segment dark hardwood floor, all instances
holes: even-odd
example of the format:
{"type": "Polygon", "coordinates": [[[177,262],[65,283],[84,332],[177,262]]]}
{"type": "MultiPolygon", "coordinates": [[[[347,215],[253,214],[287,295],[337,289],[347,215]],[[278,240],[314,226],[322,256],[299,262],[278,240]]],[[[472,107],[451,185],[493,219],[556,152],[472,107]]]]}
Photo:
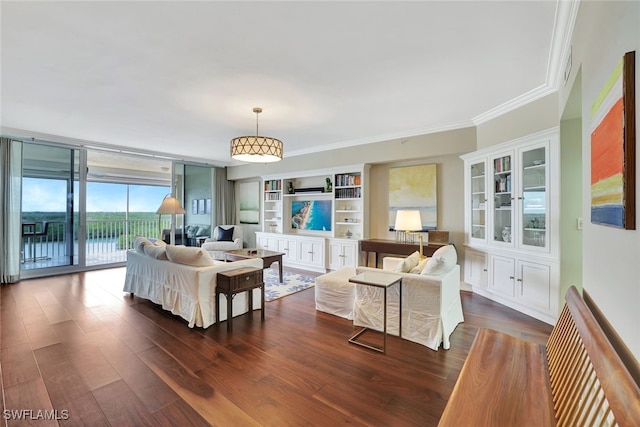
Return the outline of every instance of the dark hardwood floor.
{"type": "Polygon", "coordinates": [[[390,336],[386,356],[346,342],[355,330],[351,321],[316,311],[313,288],[266,304],[266,321],[261,324],[259,312],[234,318],[233,332],[227,333],[226,325],[189,329],[184,321],[149,302],[122,292],[125,270],[120,268],[23,281],[1,288],[1,366],[3,419],[22,416],[23,421],[9,420],[8,425],[99,425],[166,426],[324,425],[349,424],[355,425],[436,426],[479,327],[492,328],[536,342],[545,342],[552,327],[474,294],[462,292],[465,322],[457,327],[451,338],[451,350],[435,350],[390,336]],[[59,420],[45,420],[53,415],[59,420]]]}

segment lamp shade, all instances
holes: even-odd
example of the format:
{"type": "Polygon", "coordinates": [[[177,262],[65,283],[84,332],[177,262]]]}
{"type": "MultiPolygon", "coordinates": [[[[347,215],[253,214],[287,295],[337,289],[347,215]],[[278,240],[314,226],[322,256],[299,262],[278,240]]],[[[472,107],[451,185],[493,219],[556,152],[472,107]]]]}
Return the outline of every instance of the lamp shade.
{"type": "Polygon", "coordinates": [[[269,163],[278,161],[283,158],[283,143],[278,139],[259,135],[258,116],[262,111],[261,107],[256,107],[252,109],[256,116],[256,132],[255,136],[242,136],[231,139],[230,152],[232,159],[241,161],[257,163],[269,163]]]}
{"type": "Polygon", "coordinates": [[[155,213],[160,214],[185,214],[185,209],[181,205],[179,201],[174,197],[167,195],[163,200],[160,206],[155,213]]]}
{"type": "Polygon", "coordinates": [[[261,163],[266,163],[275,162],[281,160],[283,156],[283,143],[279,140],[274,138],[261,136],[244,136],[235,138],[231,142],[231,157],[236,160],[248,162],[261,163]]]}
{"type": "Polygon", "coordinates": [[[394,227],[396,231],[422,231],[422,223],[420,214],[419,210],[398,210],[396,214],[395,226],[394,227]]]}

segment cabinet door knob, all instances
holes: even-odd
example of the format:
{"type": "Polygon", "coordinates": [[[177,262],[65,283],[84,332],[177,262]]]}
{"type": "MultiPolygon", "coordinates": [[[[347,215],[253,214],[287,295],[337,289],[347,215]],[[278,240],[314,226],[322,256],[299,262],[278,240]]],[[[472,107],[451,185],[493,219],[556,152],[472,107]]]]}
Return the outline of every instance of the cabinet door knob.
{"type": "Polygon", "coordinates": [[[517,279],[518,282],[522,282],[522,279],[518,278],[520,279],[517,279]]]}
{"type": "Polygon", "coordinates": [[[508,277],[512,280],[514,280],[514,276],[510,276],[508,277]]]}
{"type": "Polygon", "coordinates": [[[525,198],[523,197],[518,197],[518,200],[522,200],[525,198]]]}
{"type": "Polygon", "coordinates": [[[482,270],[485,272],[489,271],[485,268],[485,269],[482,270]]]}

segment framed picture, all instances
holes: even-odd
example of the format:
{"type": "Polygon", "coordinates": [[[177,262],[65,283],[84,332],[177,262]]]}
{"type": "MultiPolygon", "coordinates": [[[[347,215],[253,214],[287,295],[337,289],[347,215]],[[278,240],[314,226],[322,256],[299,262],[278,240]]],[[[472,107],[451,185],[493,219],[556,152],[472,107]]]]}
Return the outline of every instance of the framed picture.
{"type": "Polygon", "coordinates": [[[211,214],[212,208],[212,200],[210,199],[206,199],[205,204],[205,214],[211,214]]]}
{"type": "Polygon", "coordinates": [[[635,52],[628,52],[621,58],[594,101],[591,110],[592,131],[591,137],[591,223],[631,230],[635,229],[635,125],[635,52]]]}
{"type": "Polygon", "coordinates": [[[436,164],[427,164],[414,166],[391,168],[389,171],[389,231],[394,231],[396,215],[397,211],[407,209],[419,210],[422,223],[422,231],[433,230],[437,228],[437,171],[436,164]]]}
{"type": "Polygon", "coordinates": [[[196,215],[197,213],[198,215],[198,203],[197,199],[193,199],[192,202],[192,214],[196,215]]]}
{"type": "Polygon", "coordinates": [[[198,214],[200,214],[204,215],[205,213],[205,199],[198,199],[198,214]]]}
{"type": "Polygon", "coordinates": [[[238,199],[239,203],[239,222],[242,224],[259,224],[259,210],[260,202],[259,198],[260,192],[259,193],[260,188],[258,180],[253,182],[248,182],[240,183],[238,189],[239,195],[238,199]]]}

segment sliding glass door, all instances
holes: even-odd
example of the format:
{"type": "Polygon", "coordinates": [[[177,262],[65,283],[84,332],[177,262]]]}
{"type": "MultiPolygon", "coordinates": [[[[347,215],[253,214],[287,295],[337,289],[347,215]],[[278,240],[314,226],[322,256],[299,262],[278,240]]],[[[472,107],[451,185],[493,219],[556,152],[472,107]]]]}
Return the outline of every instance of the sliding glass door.
{"type": "Polygon", "coordinates": [[[78,255],[83,248],[78,245],[77,233],[79,220],[79,176],[81,157],[81,152],[75,149],[25,143],[23,153],[22,205],[21,226],[21,268],[23,272],[52,266],[59,267],[77,265],[80,261],[78,255]]]}
{"type": "Polygon", "coordinates": [[[171,192],[171,161],[152,158],[143,158],[117,153],[57,146],[41,143],[25,142],[23,156],[21,246],[21,276],[25,278],[122,264],[126,261],[126,251],[131,248],[135,236],[158,237],[160,227],[168,228],[169,218],[163,218],[163,224],[159,223],[155,212],[165,196],[171,192]]]}

